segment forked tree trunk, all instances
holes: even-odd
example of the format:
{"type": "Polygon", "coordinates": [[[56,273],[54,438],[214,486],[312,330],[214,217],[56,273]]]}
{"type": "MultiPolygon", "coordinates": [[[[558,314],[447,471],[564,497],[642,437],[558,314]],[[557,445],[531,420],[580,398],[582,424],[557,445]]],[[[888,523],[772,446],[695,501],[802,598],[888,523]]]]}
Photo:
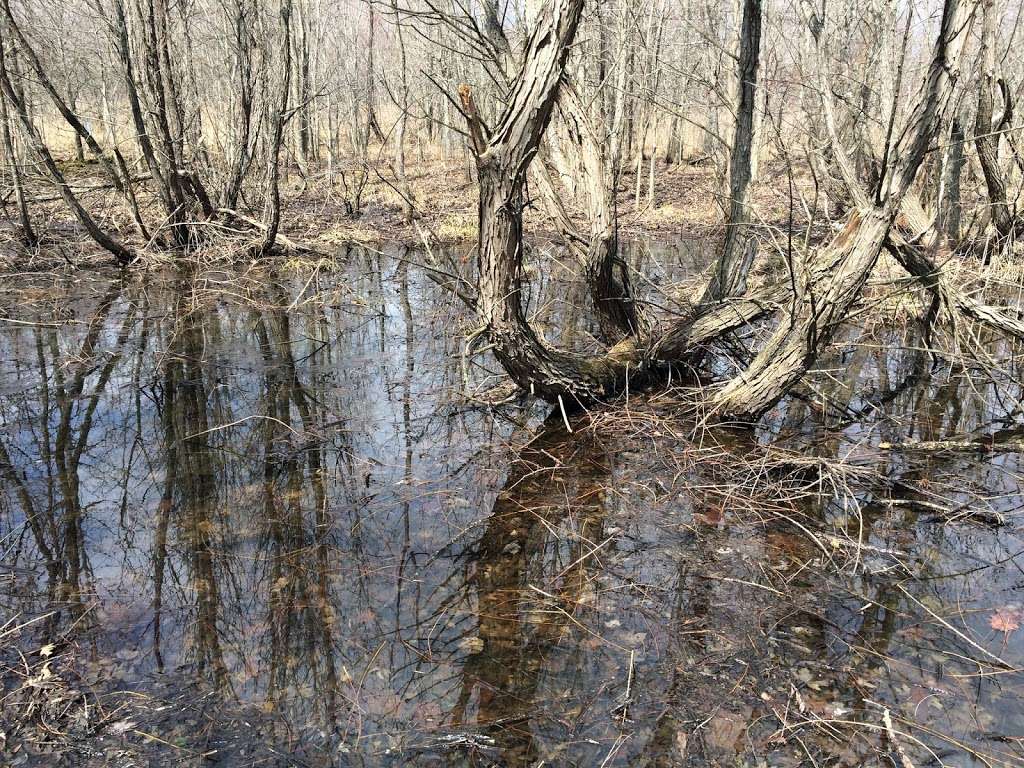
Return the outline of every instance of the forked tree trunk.
{"type": "Polygon", "coordinates": [[[959,61],[973,18],[974,3],[946,0],[938,40],[926,78],[915,105],[888,156],[875,204],[854,211],[845,229],[814,257],[814,263],[805,276],[798,276],[798,296],[790,319],[783,322],[745,371],[732,380],[714,399],[714,406],[725,413],[747,419],[756,418],[780,399],[805,374],[823,346],[829,343],[859,296],[869,274],[875,264],[901,206],[948,107],[959,70],[959,61]]]}
{"type": "MultiPolygon", "coordinates": [[[[550,119],[568,54],[583,8],[583,0],[551,0],[538,14],[536,26],[528,41],[523,66],[510,91],[509,103],[490,136],[486,134],[467,85],[459,88],[476,155],[479,186],[478,309],[483,331],[500,363],[518,385],[550,401],[598,399],[621,390],[634,372],[642,375],[653,365],[680,359],[702,343],[775,307],[786,291],[774,285],[759,302],[754,296],[710,306],[698,318],[678,323],[658,339],[629,339],[602,356],[584,357],[553,348],[528,323],[521,303],[523,187],[527,170],[550,119]]],[[[950,100],[959,57],[974,9],[955,0],[947,0],[935,53],[917,103],[892,150],[879,191],[880,203],[857,212],[839,236],[814,256],[799,283],[792,316],[778,330],[747,371],[724,388],[714,402],[721,411],[750,418],[761,415],[793,386],[832,337],[860,293],[950,100]]]]}
{"type": "Polygon", "coordinates": [[[589,293],[598,317],[602,340],[612,345],[626,336],[635,336],[641,332],[644,322],[641,312],[633,297],[628,268],[619,255],[614,181],[606,163],[605,148],[597,137],[593,118],[572,81],[565,79],[559,92],[558,106],[566,131],[567,147],[574,162],[570,163],[559,153],[561,175],[578,175],[582,181],[585,212],[589,221],[589,233],[585,237],[573,225],[543,163],[537,163],[537,177],[542,197],[559,231],[582,266],[589,293]]]}
{"type": "Polygon", "coordinates": [[[197,141],[198,121],[186,119],[176,66],[172,66],[171,37],[172,22],[166,0],[135,0],[128,11],[123,0],[113,0],[115,44],[123,67],[127,96],[138,143],[164,208],[163,229],[170,232],[174,245],[189,249],[204,240],[204,231],[197,224],[213,215],[214,208],[193,163],[185,158],[197,141]],[[137,45],[133,47],[129,23],[138,28],[137,45]]]}
{"type": "Polygon", "coordinates": [[[625,384],[625,368],[602,357],[586,358],[552,348],[542,340],[526,319],[521,300],[523,188],[528,167],[537,150],[554,108],[567,57],[582,14],[584,0],[552,0],[541,8],[526,46],[522,69],[511,87],[509,101],[491,136],[486,136],[468,85],[460,89],[476,156],[479,188],[478,293],[477,309],[497,358],[515,382],[543,398],[554,401],[565,395],[578,400],[591,400],[613,393],[625,384]]]}
{"type": "Polygon", "coordinates": [[[646,340],[627,339],[604,355],[582,356],[556,349],[545,342],[529,324],[521,303],[523,186],[527,170],[549,121],[564,71],[564,63],[582,12],[583,0],[552,0],[539,12],[536,26],[528,42],[523,66],[511,89],[509,103],[490,137],[485,134],[468,86],[459,89],[476,154],[479,189],[478,288],[476,306],[484,334],[507,373],[521,388],[552,402],[590,402],[621,391],[631,377],[642,377],[652,360],[655,364],[679,359],[714,338],[775,309],[782,290],[774,287],[747,299],[714,305],[694,322],[679,323],[650,347],[646,340]]]}

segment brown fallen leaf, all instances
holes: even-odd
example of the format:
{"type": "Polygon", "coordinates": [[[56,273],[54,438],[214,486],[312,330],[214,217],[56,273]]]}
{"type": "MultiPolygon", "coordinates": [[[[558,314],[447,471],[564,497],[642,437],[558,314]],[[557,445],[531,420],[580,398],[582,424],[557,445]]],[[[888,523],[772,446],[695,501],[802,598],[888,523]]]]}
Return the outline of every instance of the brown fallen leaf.
{"type": "Polygon", "coordinates": [[[1006,633],[1009,633],[1019,629],[1022,619],[1024,619],[1024,609],[1016,605],[1008,605],[996,610],[990,618],[989,623],[992,629],[1006,633]]]}

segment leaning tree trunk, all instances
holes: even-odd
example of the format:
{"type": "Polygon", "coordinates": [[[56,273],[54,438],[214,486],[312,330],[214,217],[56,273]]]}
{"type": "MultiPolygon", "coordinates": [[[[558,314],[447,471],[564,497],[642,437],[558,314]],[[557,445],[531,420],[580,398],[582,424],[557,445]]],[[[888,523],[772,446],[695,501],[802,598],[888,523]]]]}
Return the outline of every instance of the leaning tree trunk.
{"type": "Polygon", "coordinates": [[[887,238],[886,246],[907,272],[919,279],[926,288],[947,312],[980,324],[1000,334],[1024,341],[1024,320],[998,307],[989,305],[953,285],[943,270],[936,255],[948,258],[951,250],[949,240],[940,230],[932,225],[931,219],[914,195],[907,195],[904,199],[896,226],[887,238]]]}
{"type": "Polygon", "coordinates": [[[129,264],[134,258],[134,254],[116,239],[104,232],[75,196],[42,138],[41,134],[29,116],[25,101],[12,83],[7,70],[3,39],[0,39],[0,90],[7,102],[14,110],[21,124],[23,134],[33,149],[66,204],[92,239],[99,245],[113,255],[121,267],[129,264]]]}
{"type": "Polygon", "coordinates": [[[60,94],[46,72],[39,57],[22,32],[11,10],[9,0],[1,0],[0,5],[3,12],[6,26],[25,59],[35,73],[38,83],[49,95],[55,107],[74,132],[76,143],[80,146],[83,140],[91,152],[97,159],[115,189],[121,191],[125,182],[116,170],[109,157],[92,134],[85,126],[71,107],[60,94]]]}
{"type": "Polygon", "coordinates": [[[959,61],[973,16],[973,2],[946,0],[939,36],[922,90],[881,171],[882,175],[876,202],[853,213],[845,229],[814,257],[815,264],[800,281],[790,321],[782,323],[747,369],[732,380],[714,399],[714,405],[720,412],[752,420],[776,403],[805,374],[821,349],[830,342],[856,301],[880,253],[905,196],[916,175],[930,143],[934,140],[952,97],[959,70],[959,61]]]}
{"type": "Polygon", "coordinates": [[[85,159],[82,148],[84,143],[96,158],[113,187],[122,195],[127,203],[137,230],[142,238],[148,240],[149,234],[141,215],[126,161],[118,148],[114,146],[110,157],[77,115],[74,102],[67,103],[60,94],[45,70],[39,57],[22,32],[11,10],[9,0],[2,0],[2,8],[6,25],[19,49],[35,73],[37,81],[49,95],[53,104],[74,132],[76,155],[79,160],[85,159]]]}

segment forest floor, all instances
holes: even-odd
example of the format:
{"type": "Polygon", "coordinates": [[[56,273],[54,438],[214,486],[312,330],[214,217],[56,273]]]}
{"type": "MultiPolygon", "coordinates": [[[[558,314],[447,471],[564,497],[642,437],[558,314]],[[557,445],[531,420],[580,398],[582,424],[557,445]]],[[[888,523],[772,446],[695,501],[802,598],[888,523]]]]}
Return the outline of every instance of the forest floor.
{"type": "MultiPolygon", "coordinates": [[[[401,241],[421,245],[424,234],[443,244],[470,242],[476,237],[476,180],[463,168],[447,168],[442,162],[426,162],[413,166],[408,176],[416,207],[416,220],[408,222],[403,213],[402,199],[383,170],[380,174],[371,173],[364,196],[364,211],[357,217],[345,214],[340,195],[324,184],[291,184],[288,231],[307,240],[360,242],[401,241]]],[[[621,234],[628,236],[666,236],[706,234],[722,226],[724,198],[715,168],[709,164],[680,164],[658,167],[653,201],[649,198],[647,177],[642,178],[638,205],[634,174],[626,173],[620,183],[617,198],[621,234]]],[[[788,215],[787,185],[778,185],[778,168],[766,171],[754,192],[754,204],[767,223],[782,223],[788,215]]],[[[529,233],[542,236],[551,232],[550,222],[539,204],[528,206],[525,223],[529,233]]],[[[809,178],[794,178],[795,192],[813,195],[809,178]]],[[[581,213],[569,207],[578,223],[583,223],[581,213]]],[[[793,210],[796,221],[803,221],[802,210],[793,210]]]]}
{"type": "MultiPolygon", "coordinates": [[[[471,248],[476,238],[476,183],[468,169],[434,160],[410,163],[409,182],[415,204],[415,218],[408,220],[390,168],[370,168],[355,207],[351,170],[329,174],[322,170],[304,176],[292,167],[283,180],[282,235],[291,242],[317,254],[334,255],[347,245],[397,245],[471,248]]],[[[652,202],[647,174],[643,175],[638,205],[634,175],[624,174],[617,199],[621,237],[666,239],[720,236],[724,198],[719,177],[711,164],[658,165],[652,202]]],[[[29,204],[41,243],[28,249],[17,239],[16,212],[13,200],[7,200],[0,221],[0,271],[13,272],[105,266],[112,259],[92,242],[44,180],[29,181],[29,204]]],[[[815,210],[815,190],[809,175],[798,170],[792,184],[793,198],[784,167],[765,167],[753,193],[755,215],[763,225],[785,227],[791,217],[796,227],[806,223],[805,207],[815,210]]],[[[166,261],[166,254],[139,241],[119,200],[105,187],[95,164],[68,162],[64,169],[70,183],[99,222],[158,265],[166,261]]],[[[198,254],[204,259],[244,261],[259,233],[254,231],[247,237],[213,238],[211,247],[198,254]]],[[[539,205],[529,205],[525,219],[527,234],[540,240],[552,235],[552,225],[539,205]]],[[[142,202],[146,221],[159,221],[160,215],[154,203],[142,202]]],[[[570,212],[586,232],[584,216],[570,207],[570,212]]],[[[823,233],[832,223],[827,216],[820,216],[823,233]]],[[[816,210],[823,211],[823,200],[819,200],[816,210]]]]}

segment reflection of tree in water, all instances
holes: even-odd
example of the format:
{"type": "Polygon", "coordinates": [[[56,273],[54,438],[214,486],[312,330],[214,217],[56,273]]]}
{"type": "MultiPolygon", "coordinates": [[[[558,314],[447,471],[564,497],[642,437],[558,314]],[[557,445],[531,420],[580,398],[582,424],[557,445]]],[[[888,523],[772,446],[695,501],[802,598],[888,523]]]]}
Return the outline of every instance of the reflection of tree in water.
{"type": "Polygon", "coordinates": [[[204,376],[206,353],[204,333],[214,329],[209,313],[200,308],[185,276],[179,285],[175,303],[175,327],[171,336],[164,366],[162,400],[160,407],[166,454],[165,481],[154,539],[154,639],[158,661],[162,664],[160,649],[160,626],[167,558],[167,540],[171,519],[176,522],[179,543],[184,552],[189,584],[195,595],[195,614],[192,649],[200,675],[209,673],[218,685],[227,685],[227,672],[218,624],[221,602],[215,542],[218,497],[217,474],[220,461],[210,442],[216,419],[210,416],[211,401],[204,376]]]}
{"type": "MultiPolygon", "coordinates": [[[[845,706],[849,723],[863,717],[866,725],[844,759],[873,759],[885,750],[884,736],[875,728],[878,710],[860,712],[862,699],[879,695],[861,684],[866,674],[880,681],[880,670],[865,665],[873,654],[883,661],[910,612],[888,577],[834,579],[819,551],[783,517],[751,515],[761,502],[734,497],[740,514],[698,495],[693,498],[695,525],[675,539],[668,529],[648,552],[639,544],[623,562],[614,554],[623,540],[595,553],[601,535],[586,536],[593,544],[560,554],[562,523],[575,513],[580,523],[605,525],[604,489],[616,487],[608,455],[585,430],[570,438],[555,420],[522,452],[488,519],[474,559],[479,645],[465,662],[461,688],[449,721],[462,732],[483,733],[500,750],[501,764],[524,765],[545,759],[558,763],[558,744],[574,744],[573,755],[588,754],[587,736],[602,740],[597,762],[610,752],[617,727],[629,743],[609,764],[660,766],[726,764],[741,752],[781,756],[796,744],[790,737],[771,742],[779,727],[779,714],[793,707],[793,721],[832,717],[845,706]],[[654,658],[638,664],[636,682],[642,693],[632,709],[638,720],[618,726],[620,711],[612,708],[606,688],[621,685],[625,664],[610,675],[595,664],[566,672],[565,658],[595,650],[587,642],[602,629],[599,613],[588,610],[590,585],[610,575],[619,599],[613,614],[625,624],[646,611],[665,628],[656,651],[643,641],[654,658]],[[646,595],[625,591],[645,573],[670,577],[646,595]],[[679,547],[674,582],[669,569],[644,571],[645,558],[666,562],[673,545],[679,547]],[[591,711],[577,712],[580,682],[589,691],[591,711]],[[843,605],[848,595],[857,606],[848,616],[843,605]]],[[[837,751],[826,731],[805,727],[799,733],[814,759],[826,760],[837,751]]],[[[728,448],[736,458],[756,451],[754,442],[734,437],[728,448]]],[[[622,512],[655,522],[636,497],[622,512]]],[[[811,526],[820,506],[788,509],[811,526]]],[[[691,476],[691,492],[711,484],[711,477],[691,476]]],[[[864,520],[863,536],[873,542],[872,517],[864,520]]],[[[659,510],[689,516],[676,502],[659,510]]],[[[639,477],[650,478],[657,464],[644,464],[639,477]]],[[[602,583],[600,604],[608,598],[609,582],[602,583]]],[[[728,496],[736,487],[724,483],[717,488],[728,496]]]]}
{"type": "Polygon", "coordinates": [[[581,626],[575,617],[586,611],[586,592],[598,559],[593,550],[603,536],[605,483],[610,473],[609,457],[595,439],[584,432],[570,437],[557,415],[547,421],[541,433],[524,448],[511,467],[507,482],[496,500],[474,554],[472,583],[476,594],[480,650],[472,654],[465,664],[458,699],[449,716],[453,726],[476,723],[496,742],[506,765],[526,765],[539,758],[533,730],[545,716],[546,702],[536,699],[551,653],[569,630],[581,626]],[[539,584],[550,585],[540,594],[530,587],[539,584]],[[567,539],[562,536],[570,526],[574,534],[567,539]]]}
{"type": "MultiPolygon", "coordinates": [[[[452,744],[477,743],[484,764],[498,751],[501,765],[600,761],[617,748],[608,765],[706,765],[727,758],[727,719],[738,723],[738,752],[779,726],[771,710],[792,711],[791,682],[816,716],[836,702],[862,717],[852,702],[873,696],[897,703],[904,685],[920,695],[927,674],[909,669],[926,653],[972,652],[947,633],[911,634],[933,628],[895,585],[942,603],[951,589],[925,561],[908,563],[925,584],[910,587],[890,560],[874,558],[884,571],[837,574],[813,561],[822,554],[771,508],[746,520],[731,507],[741,465],[754,473],[765,448],[746,434],[730,443],[725,476],[707,479],[699,457],[688,467],[686,440],[603,429],[597,413],[568,435],[556,414],[508,469],[499,442],[511,427],[443,399],[458,381],[457,345],[448,334],[426,335],[413,270],[381,275],[378,257],[356,292],[369,303],[296,299],[272,279],[251,290],[248,306],[217,304],[185,275],[174,290],[153,294],[155,314],[111,294],[92,304],[81,330],[24,329],[14,357],[28,387],[3,394],[3,408],[18,417],[0,438],[0,470],[15,524],[24,526],[25,555],[45,578],[65,624],[97,594],[111,600],[109,637],[152,637],[161,671],[194,670],[249,702],[266,699],[266,717],[288,729],[306,727],[343,739],[369,763],[390,745],[436,754],[438,727],[451,728],[452,744]],[[475,524],[492,472],[508,479],[487,519],[475,524]],[[139,596],[131,569],[145,559],[154,593],[139,596]],[[637,650],[631,706],[618,709],[630,667],[630,650],[637,650]],[[793,671],[801,668],[828,680],[824,691],[811,690],[793,671]],[[155,511],[149,525],[130,520],[135,509],[155,511]],[[145,445],[133,465],[132,430],[145,445]],[[721,495],[703,495],[710,482],[721,495]]],[[[942,382],[912,382],[920,363],[856,339],[821,394],[890,416],[880,436],[937,440],[967,432],[980,417],[959,371],[942,382]]],[[[960,546],[943,526],[923,527],[918,509],[884,503],[924,497],[883,485],[856,487],[863,520],[815,498],[797,515],[808,530],[907,552],[960,546]]],[[[808,397],[789,403],[778,431],[806,435],[807,455],[835,461],[861,433],[842,433],[844,415],[808,397]]],[[[893,457],[893,477],[910,487],[935,478],[928,463],[893,457]]],[[[807,727],[799,733],[820,763],[836,751],[807,727]]],[[[867,730],[861,754],[873,757],[884,739],[867,730]]],[[[146,674],[148,655],[132,667],[146,674]]],[[[982,457],[966,470],[976,479],[982,457]]],[[[703,438],[726,442],[716,429],[703,438]]],[[[934,465],[949,476],[950,460],[934,465]]]]}
{"type": "Polygon", "coordinates": [[[83,453],[94,445],[90,441],[100,403],[114,371],[120,361],[137,317],[134,303],[127,304],[117,335],[110,339],[106,326],[122,293],[122,284],[116,281],[109,286],[89,320],[84,337],[76,353],[62,350],[57,329],[33,328],[36,364],[36,391],[27,396],[18,410],[36,414],[37,425],[17,423],[36,440],[33,449],[0,440],[0,473],[16,495],[47,573],[45,608],[54,610],[47,623],[50,633],[59,626],[61,609],[66,606],[70,619],[83,619],[86,608],[84,580],[90,569],[84,529],[85,505],[82,497],[81,474],[83,453]],[[32,461],[26,451],[34,450],[46,474],[42,490],[28,472],[32,461]]]}
{"type": "Polygon", "coordinates": [[[270,657],[268,663],[268,700],[275,701],[302,686],[313,691],[323,703],[324,717],[333,720],[338,686],[333,635],[334,619],[329,584],[330,567],[328,537],[332,524],[325,482],[317,400],[309,395],[298,374],[292,350],[294,342],[289,315],[283,309],[283,296],[277,295],[274,308],[258,314],[255,329],[264,365],[264,468],[261,555],[269,569],[265,579],[269,589],[267,627],[270,657]],[[307,520],[307,506],[311,506],[311,519],[307,520]],[[307,483],[312,490],[311,499],[306,491],[307,483]]]}
{"type": "MultiPolygon", "coordinates": [[[[784,579],[803,567],[792,531],[784,526],[753,524],[734,516],[728,504],[698,491],[712,481],[695,475],[658,500],[619,492],[635,467],[615,471],[613,456],[619,450],[638,451],[637,444],[615,435],[606,447],[586,423],[568,435],[557,413],[515,459],[474,552],[470,584],[476,591],[477,634],[463,644],[470,649],[449,721],[458,732],[480,734],[494,742],[474,741],[481,750],[498,749],[500,765],[533,765],[544,759],[560,765],[563,748],[580,760],[643,766],[707,765],[729,757],[732,742],[740,743],[759,702],[754,684],[779,674],[769,659],[767,635],[759,622],[784,624],[795,611],[766,592],[745,593],[730,580],[762,578],[745,574],[751,556],[777,564],[776,578],[784,579]],[[712,732],[725,723],[737,730],[730,740],[712,732]],[[647,534],[667,524],[656,541],[647,534]],[[628,703],[624,698],[628,680],[632,685],[628,703]]],[[[642,486],[659,473],[658,459],[632,454],[622,462],[642,463],[635,481],[642,486]]],[[[800,615],[802,625],[814,624],[813,616],[800,615]]],[[[803,660],[789,649],[792,664],[803,660]]]]}

